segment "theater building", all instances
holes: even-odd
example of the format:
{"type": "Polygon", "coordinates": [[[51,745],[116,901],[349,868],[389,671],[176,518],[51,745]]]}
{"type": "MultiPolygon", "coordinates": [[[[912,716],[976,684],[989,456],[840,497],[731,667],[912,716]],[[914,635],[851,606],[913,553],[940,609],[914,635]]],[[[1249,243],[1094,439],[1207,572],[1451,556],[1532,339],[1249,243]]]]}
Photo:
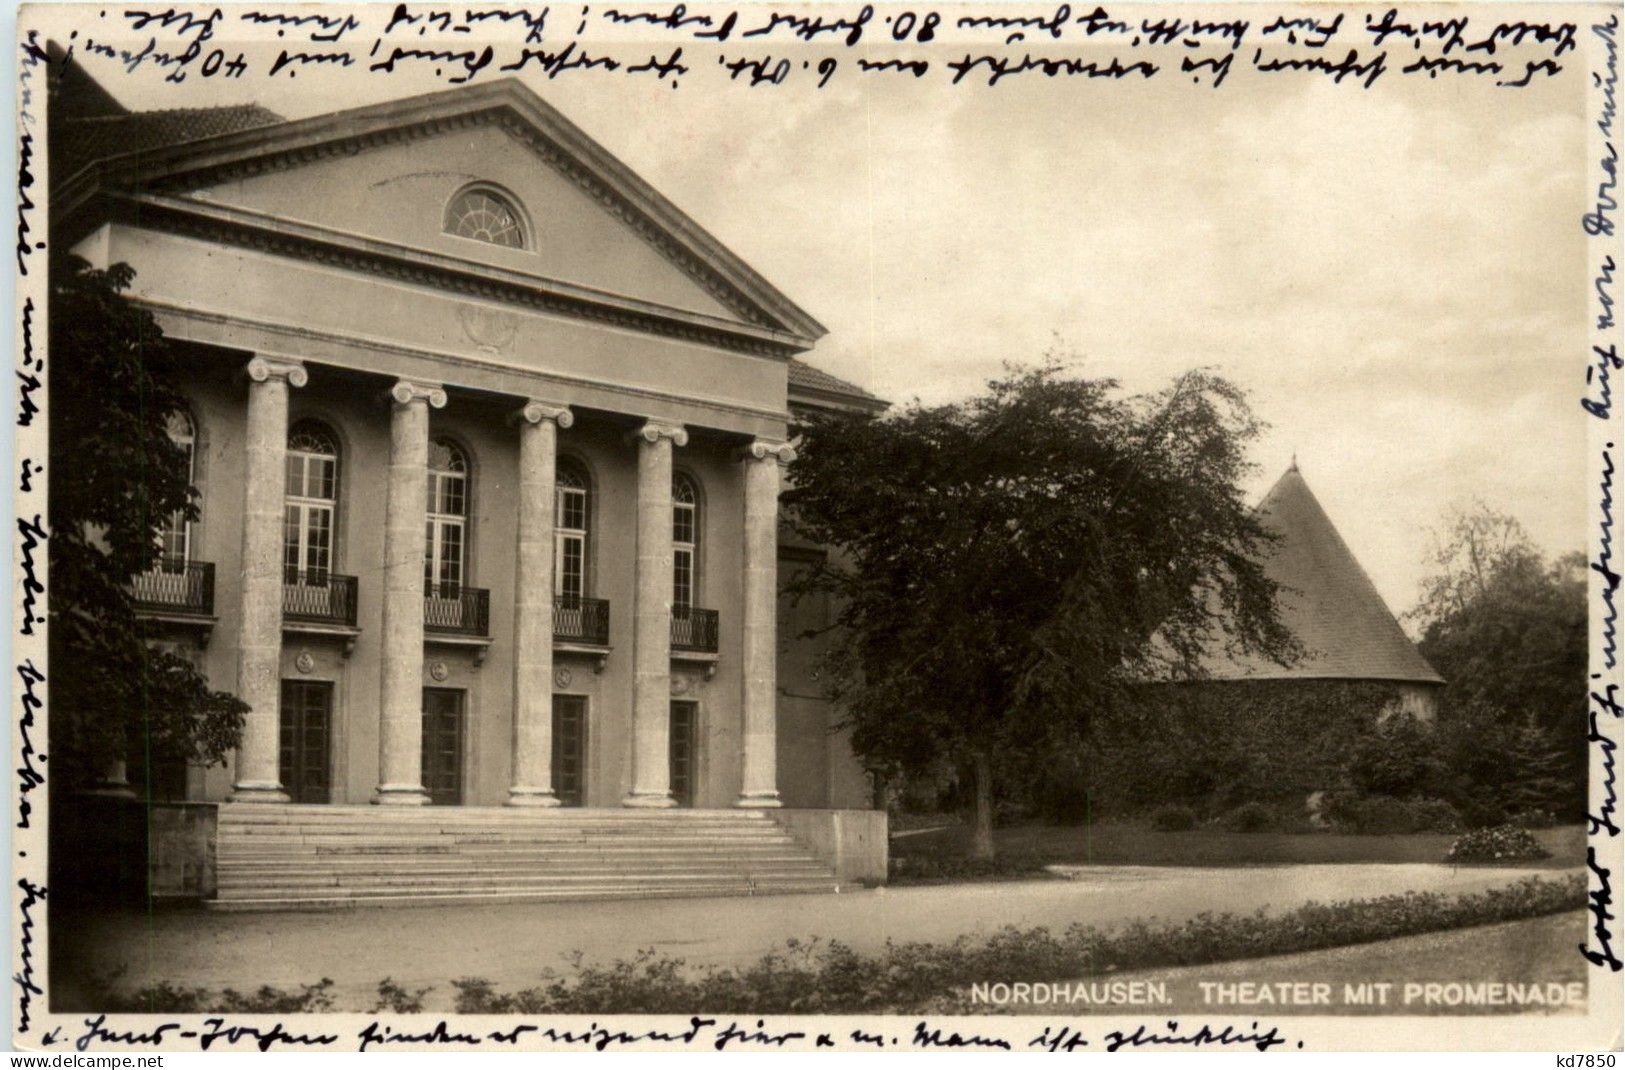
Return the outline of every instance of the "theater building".
{"type": "Polygon", "coordinates": [[[230,767],[154,773],[155,792],[195,801],[396,807],[627,808],[868,808],[870,789],[817,685],[814,653],[794,637],[825,620],[827,605],[780,598],[781,583],[820,555],[781,534],[778,502],[794,410],[802,406],[881,407],[873,397],[798,360],[826,332],[815,320],[525,86],[504,80],[288,122],[257,106],[131,113],[71,64],[52,97],[53,233],[97,267],[126,261],[137,271],[131,294],[185,350],[191,413],[172,430],[189,447],[202,516],[170,525],[161,567],[132,581],[138,606],[219,685],[253,707],[230,767]]]}

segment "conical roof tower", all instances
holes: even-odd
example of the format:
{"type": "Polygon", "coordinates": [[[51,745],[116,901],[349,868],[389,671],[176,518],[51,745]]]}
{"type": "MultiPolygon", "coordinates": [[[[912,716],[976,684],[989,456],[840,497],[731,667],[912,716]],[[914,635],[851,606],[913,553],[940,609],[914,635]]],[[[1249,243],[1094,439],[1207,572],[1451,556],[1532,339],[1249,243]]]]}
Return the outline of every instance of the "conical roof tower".
{"type": "Polygon", "coordinates": [[[1405,633],[1307,485],[1295,460],[1256,508],[1261,519],[1279,537],[1264,564],[1266,574],[1280,586],[1279,605],[1283,623],[1304,649],[1304,656],[1290,666],[1281,666],[1261,657],[1216,651],[1202,662],[1207,675],[1214,680],[1319,679],[1377,680],[1442,685],[1443,679],[1425,660],[1405,633]]]}

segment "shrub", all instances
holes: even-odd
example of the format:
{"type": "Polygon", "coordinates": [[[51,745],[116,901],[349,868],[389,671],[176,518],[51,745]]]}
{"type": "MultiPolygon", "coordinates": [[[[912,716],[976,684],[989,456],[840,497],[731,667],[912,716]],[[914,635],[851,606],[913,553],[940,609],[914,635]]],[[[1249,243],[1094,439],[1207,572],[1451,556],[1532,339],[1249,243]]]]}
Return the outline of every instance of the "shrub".
{"type": "Polygon", "coordinates": [[[1274,827],[1277,822],[1275,814],[1267,807],[1260,803],[1250,802],[1231,810],[1220,819],[1221,826],[1232,832],[1251,833],[1265,831],[1274,827]]]}
{"type": "Polygon", "coordinates": [[[423,1009],[423,998],[432,990],[432,986],[410,992],[390,977],[386,977],[377,986],[378,1000],[369,1013],[379,1013],[387,1010],[396,1013],[420,1013],[423,1009]]]}
{"type": "Polygon", "coordinates": [[[894,855],[889,862],[889,875],[892,884],[922,884],[981,879],[985,880],[1022,879],[1046,875],[1041,861],[1030,857],[1017,856],[1011,857],[999,856],[991,860],[932,855],[894,855]]]}
{"type": "Polygon", "coordinates": [[[1503,861],[1546,858],[1549,854],[1527,830],[1512,824],[1473,830],[1458,838],[1452,845],[1446,857],[1446,861],[1457,862],[1482,861],[1503,861]]]}
{"type": "Polygon", "coordinates": [[[1166,832],[1191,830],[1196,824],[1196,815],[1190,807],[1179,805],[1166,805],[1156,809],[1151,815],[1151,823],[1157,830],[1166,832]]]}
{"type": "Polygon", "coordinates": [[[1557,815],[1549,810],[1541,808],[1534,808],[1521,811],[1513,815],[1507,823],[1526,829],[1545,829],[1555,827],[1558,823],[1557,815]]]}
{"type": "Polygon", "coordinates": [[[1436,799],[1401,799],[1390,796],[1339,792],[1327,794],[1324,813],[1334,826],[1343,831],[1365,834],[1387,835],[1426,832],[1456,832],[1464,826],[1460,816],[1450,804],[1436,799]]]}
{"type": "Polygon", "coordinates": [[[201,987],[186,987],[164,982],[127,993],[120,993],[113,984],[122,971],[92,979],[85,992],[86,1009],[108,1012],[144,1013],[190,1013],[219,1012],[255,1014],[324,1013],[333,1010],[332,980],[325,978],[314,984],[287,990],[264,984],[252,992],[240,992],[230,987],[217,993],[201,987]]]}
{"type": "Polygon", "coordinates": [[[1442,767],[1435,755],[1435,743],[1431,729],[1410,715],[1402,714],[1390,717],[1354,747],[1347,768],[1348,779],[1369,796],[1413,797],[1438,780],[1442,767]]]}

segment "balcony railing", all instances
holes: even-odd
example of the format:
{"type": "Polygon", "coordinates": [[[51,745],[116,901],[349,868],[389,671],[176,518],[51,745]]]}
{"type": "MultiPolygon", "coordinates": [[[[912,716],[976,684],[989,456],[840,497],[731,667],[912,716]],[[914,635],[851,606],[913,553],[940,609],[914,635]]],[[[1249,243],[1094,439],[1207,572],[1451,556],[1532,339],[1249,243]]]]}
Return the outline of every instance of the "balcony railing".
{"type": "Polygon", "coordinates": [[[444,585],[426,588],[424,604],[424,627],[426,632],[483,638],[489,636],[489,591],[484,589],[444,585]]]}
{"type": "Polygon", "coordinates": [[[609,635],[609,604],[606,600],[568,596],[557,596],[554,603],[553,630],[555,642],[568,642],[607,647],[609,635]]]}
{"type": "Polygon", "coordinates": [[[718,649],[718,611],[688,607],[674,607],[671,624],[671,648],[675,651],[706,653],[716,653],[718,649]]]}
{"type": "Polygon", "coordinates": [[[162,558],[154,569],[131,577],[131,592],[135,607],[140,612],[211,616],[214,609],[214,564],[206,562],[191,562],[176,558],[162,558]]]}
{"type": "Polygon", "coordinates": [[[357,618],[358,580],[354,577],[322,572],[305,572],[289,570],[285,573],[283,604],[284,622],[290,622],[355,627],[357,618]]]}

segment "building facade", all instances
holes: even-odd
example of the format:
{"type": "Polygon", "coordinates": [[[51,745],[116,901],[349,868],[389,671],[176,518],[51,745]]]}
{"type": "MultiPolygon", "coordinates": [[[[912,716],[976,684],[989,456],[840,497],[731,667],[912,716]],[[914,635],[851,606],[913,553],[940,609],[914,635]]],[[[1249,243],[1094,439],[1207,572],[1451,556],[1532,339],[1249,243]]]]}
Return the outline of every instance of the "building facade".
{"type": "Polygon", "coordinates": [[[292,122],[255,107],[127,112],[69,64],[52,93],[53,231],[95,267],[126,262],[137,271],[131,294],[185,351],[191,412],[171,432],[190,449],[202,516],[170,525],[160,568],[132,581],[138,605],[172,644],[253,707],[231,767],[148,773],[158,791],[205,801],[615,807],[868,807],[870,790],[817,683],[816,651],[795,637],[828,621],[826,602],[782,598],[782,583],[821,554],[784,536],[777,503],[795,406],[880,407],[868,394],[797,361],[824,332],[819,324],[519,82],[497,82],[292,122]]]}

